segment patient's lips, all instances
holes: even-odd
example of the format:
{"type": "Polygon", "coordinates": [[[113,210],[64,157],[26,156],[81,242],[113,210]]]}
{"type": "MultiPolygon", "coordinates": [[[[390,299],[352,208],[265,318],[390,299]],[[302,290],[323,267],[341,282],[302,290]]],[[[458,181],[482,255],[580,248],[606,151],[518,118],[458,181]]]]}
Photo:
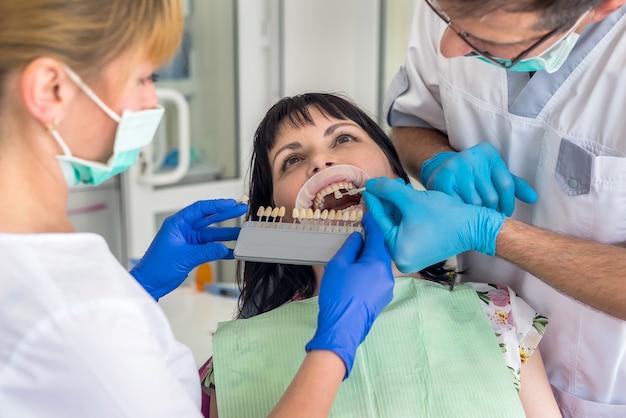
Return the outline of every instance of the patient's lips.
{"type": "Polygon", "coordinates": [[[348,191],[362,187],[370,177],[361,169],[351,165],[336,165],[321,171],[309,179],[302,187],[296,199],[296,208],[308,208],[324,210],[340,210],[363,209],[360,194],[347,194],[348,191]]]}

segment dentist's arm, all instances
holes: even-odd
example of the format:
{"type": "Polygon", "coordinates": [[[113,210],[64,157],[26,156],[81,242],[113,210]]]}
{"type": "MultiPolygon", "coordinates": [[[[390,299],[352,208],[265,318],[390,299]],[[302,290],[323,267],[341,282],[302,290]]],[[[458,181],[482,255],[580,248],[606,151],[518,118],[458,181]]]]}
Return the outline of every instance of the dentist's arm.
{"type": "Polygon", "coordinates": [[[496,255],[524,269],[553,287],[590,306],[622,320],[626,320],[626,281],[623,273],[626,268],[626,248],[568,237],[522,223],[507,217],[496,239],[496,255]]]}
{"type": "Polygon", "coordinates": [[[447,136],[434,129],[411,127],[393,127],[391,133],[391,138],[398,153],[403,167],[407,170],[408,173],[416,179],[420,180],[420,174],[423,163],[439,152],[447,152],[454,151],[449,144],[447,136]]]}
{"type": "Polygon", "coordinates": [[[626,249],[618,246],[597,243],[564,236],[519,222],[491,209],[465,204],[443,193],[435,191],[417,191],[395,180],[381,178],[368,180],[364,198],[370,211],[383,231],[387,245],[398,268],[405,273],[418,271],[437,262],[466,251],[472,250],[489,255],[496,255],[519,266],[559,290],[588,305],[618,318],[626,320],[626,304],[624,298],[626,283],[622,273],[626,267],[626,249]]]}

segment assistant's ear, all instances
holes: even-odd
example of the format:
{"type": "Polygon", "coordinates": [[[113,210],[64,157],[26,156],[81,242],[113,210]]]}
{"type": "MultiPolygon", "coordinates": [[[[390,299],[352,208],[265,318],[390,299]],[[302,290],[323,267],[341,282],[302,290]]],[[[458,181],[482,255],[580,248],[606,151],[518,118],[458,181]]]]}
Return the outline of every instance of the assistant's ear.
{"type": "Polygon", "coordinates": [[[603,2],[591,10],[587,23],[594,23],[602,20],[609,15],[617,10],[626,3],[626,0],[604,0],[603,2]]]}
{"type": "Polygon", "coordinates": [[[20,80],[20,90],[26,109],[38,120],[44,125],[47,125],[53,121],[62,119],[70,101],[71,101],[76,93],[76,87],[67,76],[62,64],[57,60],[49,58],[38,58],[29,63],[22,72],[20,80]]]}

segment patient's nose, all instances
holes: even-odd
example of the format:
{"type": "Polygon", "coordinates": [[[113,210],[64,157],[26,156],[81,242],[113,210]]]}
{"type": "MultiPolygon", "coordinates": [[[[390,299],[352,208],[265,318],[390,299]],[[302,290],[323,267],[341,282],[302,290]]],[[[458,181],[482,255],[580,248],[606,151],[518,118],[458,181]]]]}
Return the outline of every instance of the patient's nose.
{"type": "Polygon", "coordinates": [[[312,166],[311,175],[315,174],[324,169],[333,166],[335,163],[331,161],[327,161],[323,162],[317,163],[312,164],[312,166]]]}

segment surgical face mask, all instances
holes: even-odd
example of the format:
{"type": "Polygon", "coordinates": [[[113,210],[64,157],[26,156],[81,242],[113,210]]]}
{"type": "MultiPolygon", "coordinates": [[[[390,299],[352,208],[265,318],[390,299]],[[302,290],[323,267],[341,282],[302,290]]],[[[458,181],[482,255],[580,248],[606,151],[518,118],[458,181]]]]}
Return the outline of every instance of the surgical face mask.
{"type": "Polygon", "coordinates": [[[71,151],[56,129],[56,123],[49,125],[48,129],[63,151],[63,155],[57,156],[67,184],[73,186],[81,183],[89,185],[98,185],[112,177],[126,170],[136,162],[141,148],[151,143],[162,117],[164,110],[160,105],[153,109],[137,111],[125,110],[121,117],[107,106],[69,67],[65,66],[65,70],[69,76],[90,99],[118,124],[114,145],[113,154],[106,164],[100,162],[86,160],[73,156],[71,151]]]}
{"type": "MultiPolygon", "coordinates": [[[[521,60],[507,70],[521,72],[528,72],[545,71],[548,73],[554,73],[560,68],[570,54],[578,39],[579,35],[573,32],[540,55],[521,60]]],[[[497,65],[482,56],[476,56],[476,58],[494,65],[497,65]]],[[[507,60],[498,60],[506,64],[507,60]]]]}
{"type": "MultiPolygon", "coordinates": [[[[523,59],[508,69],[509,71],[526,72],[546,71],[548,73],[554,73],[561,67],[566,60],[573,49],[579,37],[578,33],[574,32],[588,12],[581,16],[570,30],[558,41],[540,55],[523,59]]],[[[474,56],[482,61],[487,62],[493,65],[498,65],[481,56],[474,56]]],[[[500,59],[496,59],[505,64],[510,63],[510,61],[500,59]]]]}

